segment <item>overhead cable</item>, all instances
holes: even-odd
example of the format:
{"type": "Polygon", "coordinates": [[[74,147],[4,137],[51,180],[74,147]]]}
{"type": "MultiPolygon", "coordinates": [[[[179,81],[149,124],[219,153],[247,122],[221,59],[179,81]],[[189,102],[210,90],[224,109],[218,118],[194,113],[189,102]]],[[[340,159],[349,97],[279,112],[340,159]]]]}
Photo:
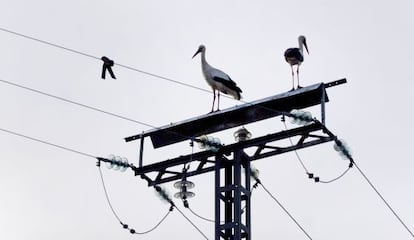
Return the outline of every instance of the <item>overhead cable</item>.
{"type": "Polygon", "coordinates": [[[263,184],[261,181],[259,183],[265,191],[282,209],[294,222],[307,237],[311,240],[312,240],[311,236],[308,233],[298,222],[291,214],[277,199],[263,184]]]}
{"type": "Polygon", "coordinates": [[[377,189],[369,179],[364,172],[360,169],[358,165],[354,162],[355,167],[357,168],[360,173],[367,182],[380,198],[383,202],[393,214],[401,224],[414,239],[414,235],[413,233],[407,225],[400,217],[397,213],[385,199],[383,196],[377,189]]]}

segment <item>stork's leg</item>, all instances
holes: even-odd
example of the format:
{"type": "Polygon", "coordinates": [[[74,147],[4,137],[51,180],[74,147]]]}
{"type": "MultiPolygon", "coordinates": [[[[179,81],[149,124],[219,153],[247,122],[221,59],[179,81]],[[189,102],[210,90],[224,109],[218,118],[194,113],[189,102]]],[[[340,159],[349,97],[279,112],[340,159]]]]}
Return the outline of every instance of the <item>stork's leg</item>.
{"type": "Polygon", "coordinates": [[[296,88],[302,88],[299,83],[299,66],[300,66],[298,63],[297,68],[297,77],[298,87],[296,88]]]}
{"type": "Polygon", "coordinates": [[[217,91],[217,110],[215,111],[219,111],[220,96],[220,91],[217,91]]]}
{"type": "Polygon", "coordinates": [[[215,111],[214,110],[214,105],[216,97],[215,89],[213,89],[213,100],[211,112],[215,111]]]}
{"type": "Polygon", "coordinates": [[[295,89],[294,86],[294,74],[293,65],[289,65],[291,66],[292,81],[292,89],[289,91],[293,91],[295,89]]]}

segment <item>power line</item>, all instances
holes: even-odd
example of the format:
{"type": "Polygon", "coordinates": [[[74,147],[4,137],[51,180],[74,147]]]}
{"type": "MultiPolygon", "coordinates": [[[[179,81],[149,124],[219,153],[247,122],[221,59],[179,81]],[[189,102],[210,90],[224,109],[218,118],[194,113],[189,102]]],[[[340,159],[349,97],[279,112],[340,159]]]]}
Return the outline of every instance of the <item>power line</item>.
{"type": "Polygon", "coordinates": [[[193,208],[187,207],[192,214],[201,219],[209,222],[213,222],[214,223],[215,221],[211,219],[206,218],[198,214],[191,209],[193,208]]]}
{"type": "Polygon", "coordinates": [[[17,136],[28,139],[34,141],[51,146],[58,148],[74,153],[84,156],[89,157],[96,159],[96,157],[90,154],[82,152],[69,148],[56,144],[52,143],[42,140],[32,137],[22,134],[12,131],[6,129],[0,128],[0,132],[1,131],[17,136]]]}
{"type": "Polygon", "coordinates": [[[343,173],[336,177],[330,180],[319,180],[320,183],[326,183],[326,184],[334,182],[340,179],[348,173],[348,171],[352,168],[348,166],[348,167],[343,173]]]}
{"type": "Polygon", "coordinates": [[[126,117],[107,111],[94,107],[74,101],[61,97],[32,88],[21,85],[2,79],[0,79],[0,82],[13,86],[33,92],[46,96],[62,101],[76,105],[95,111],[99,112],[115,117],[135,123],[136,123],[149,127],[154,128],[154,126],[143,122],[139,121],[126,117]]]}
{"type": "MultiPolygon", "coordinates": [[[[309,172],[307,168],[299,155],[297,151],[298,150],[294,150],[294,152],[303,169],[304,169],[306,173],[310,173],[309,172]]],[[[288,129],[285,118],[283,117],[282,116],[282,121],[286,130],[288,130],[288,129]]],[[[290,136],[289,138],[288,138],[291,145],[292,146],[294,145],[292,140],[290,136]]]]}
{"type": "MultiPolygon", "coordinates": [[[[11,34],[25,38],[34,41],[54,47],[74,53],[98,60],[101,60],[101,58],[76,50],[57,44],[47,41],[14,31],[4,28],[0,27],[0,31],[6,32],[11,34]]],[[[211,91],[186,83],[156,74],[141,70],[137,68],[121,64],[115,62],[114,64],[121,67],[143,74],[174,83],[201,91],[211,94],[211,91]]],[[[258,106],[267,110],[284,115],[290,116],[290,114],[282,111],[278,111],[264,106],[258,106]]],[[[249,104],[251,103],[241,100],[236,100],[242,103],[249,104]]],[[[113,115],[120,118],[125,118],[118,115],[112,114],[107,112],[107,114],[113,115]]],[[[227,95],[224,95],[226,98],[234,100],[233,98],[227,95]]],[[[125,120],[134,121],[134,120],[126,118],[125,120]]],[[[95,109],[92,107],[91,109],[100,111],[99,109],[95,109]]],[[[147,125],[146,123],[142,125],[147,125]]]]}
{"type": "MultiPolygon", "coordinates": [[[[294,150],[296,157],[300,163],[302,167],[305,171],[309,178],[311,178],[315,180],[315,182],[324,183],[326,184],[334,182],[340,179],[344,176],[345,176],[347,172],[351,169],[353,165],[352,160],[351,162],[348,166],[346,170],[338,176],[330,180],[321,180],[320,177],[314,176],[314,174],[309,172],[308,168],[307,168],[299,154],[297,150],[294,150]]],[[[286,130],[288,130],[288,129],[285,118],[283,117],[282,116],[282,121],[286,130]]],[[[291,145],[292,146],[294,145],[292,140],[290,137],[288,138],[291,145]]]]}
{"type": "MultiPolygon", "coordinates": [[[[123,67],[130,70],[141,73],[147,75],[164,80],[177,84],[198,90],[211,94],[211,91],[210,91],[206,89],[202,88],[186,83],[180,81],[165,77],[155,74],[145,71],[132,67],[130,67],[126,65],[120,64],[115,62],[114,64],[118,66],[123,67]]],[[[231,99],[233,98],[226,96],[227,97],[231,99]]]]}
{"type": "Polygon", "coordinates": [[[172,210],[172,208],[168,211],[166,215],[164,215],[160,221],[153,227],[148,230],[140,232],[138,232],[134,229],[130,227],[126,224],[122,222],[119,216],[115,210],[110,200],[109,195],[107,191],[105,182],[103,176],[101,168],[101,164],[99,160],[97,164],[98,167],[102,185],[107,202],[114,216],[119,222],[123,227],[125,229],[129,230],[131,234],[137,234],[142,235],[147,234],[153,231],[160,226],[162,222],[166,219],[171,212],[172,210]]]}
{"type": "Polygon", "coordinates": [[[306,231],[298,222],[289,212],[274,196],[261,182],[259,183],[262,187],[268,194],[283,210],[295,223],[309,239],[312,240],[311,236],[306,232],[306,231]]]}
{"type": "Polygon", "coordinates": [[[33,37],[20,33],[8,29],[2,28],[0,26],[0,31],[2,31],[18,36],[31,40],[35,41],[51,46],[58,48],[78,54],[91,58],[99,60],[101,59],[99,58],[89,54],[85,53],[69,48],[65,47],[61,45],[56,44],[33,37]]]}
{"type": "MultiPolygon", "coordinates": [[[[158,128],[149,124],[106,111],[93,107],[73,101],[40,91],[0,79],[1,82],[31,91],[80,106],[125,120],[133,122],[153,128],[158,128]]],[[[101,60],[101,58],[76,50],[60,45],[37,38],[0,27],[0,31],[6,32],[11,34],[31,40],[57,48],[77,54],[97,60],[101,60]]],[[[199,87],[176,80],[155,74],[122,64],[115,63],[115,65],[137,72],[167,81],[184,86],[205,92],[210,93],[210,91],[199,87]]],[[[4,129],[0,129],[2,131],[18,136],[42,143],[89,157],[95,158],[94,156],[55,144],[51,143],[14,132],[4,129]]],[[[353,162],[359,171],[369,184],[383,201],[386,206],[391,210],[394,215],[412,236],[414,237],[414,235],[407,226],[374,186],[371,182],[356,164],[353,162]]],[[[330,183],[339,179],[345,175],[349,171],[350,167],[338,177],[328,181],[319,181],[323,183],[330,183]]],[[[309,172],[303,162],[299,155],[295,149],[295,153],[302,166],[307,173],[309,172]]],[[[262,185],[263,187],[282,208],[286,211],[280,203],[268,192],[266,188],[262,185]]],[[[289,115],[289,114],[272,109],[266,108],[266,109],[281,113],[284,115],[289,115]]],[[[226,98],[232,99],[230,96],[224,95],[226,98]]],[[[247,102],[239,100],[240,102],[247,103],[247,102]]],[[[287,212],[290,217],[291,215],[287,212]]],[[[292,218],[296,223],[296,221],[292,218]]]]}
{"type": "Polygon", "coordinates": [[[120,218],[114,209],[111,202],[107,191],[105,182],[103,176],[102,171],[100,165],[101,165],[99,161],[97,164],[99,172],[102,185],[107,202],[113,214],[118,221],[123,225],[123,224],[120,218]]]}
{"type": "MultiPolygon", "coordinates": [[[[166,218],[170,212],[172,208],[170,208],[169,212],[162,218],[160,222],[156,224],[156,226],[144,232],[137,232],[133,229],[130,229],[127,225],[123,223],[111,204],[109,196],[106,188],[101,169],[100,168],[100,164],[98,161],[98,164],[101,180],[106,198],[111,210],[113,214],[116,218],[121,224],[124,228],[129,229],[132,234],[144,234],[152,231],[158,227],[166,218]]],[[[61,149],[84,156],[89,157],[96,159],[96,157],[92,155],[59,145],[42,140],[22,134],[12,131],[6,129],[0,128],[0,132],[1,131],[17,136],[34,141],[61,149]]],[[[185,218],[188,221],[208,240],[208,239],[204,233],[187,217],[182,212],[179,208],[175,206],[175,207],[185,218]]]]}
{"type": "MultiPolygon", "coordinates": [[[[193,141],[198,141],[192,136],[187,136],[177,132],[166,129],[163,129],[159,127],[157,127],[153,125],[117,114],[104,110],[78,102],[52,94],[32,88],[19,84],[9,81],[2,79],[0,79],[0,83],[2,83],[29,91],[43,95],[52,98],[65,102],[76,105],[82,107],[114,117],[131,122],[146,126],[154,129],[161,130],[165,131],[178,136],[183,137],[187,139],[191,139],[193,141]]],[[[285,112],[283,112],[272,109],[266,107],[260,106],[261,107],[270,111],[271,111],[284,115],[289,116],[292,114],[285,112]]],[[[250,103],[245,102],[249,105],[250,103]]]]}
{"type": "Polygon", "coordinates": [[[354,161],[355,168],[356,167],[363,177],[371,187],[381,199],[383,202],[389,209],[397,219],[409,233],[414,239],[414,235],[413,233],[399,216],[396,212],[377,189],[369,179],[354,161]]]}
{"type": "MultiPolygon", "coordinates": [[[[101,58],[76,50],[60,45],[53,43],[37,38],[0,27],[0,31],[6,32],[11,34],[41,43],[54,47],[74,53],[98,60],[99,60],[100,62],[101,58]]],[[[121,64],[115,62],[114,65],[115,65],[143,74],[163,80],[167,81],[194,89],[211,94],[212,92],[209,90],[192,85],[181,81],[176,80],[156,74],[152,73],[133,67],[127,65],[121,64]]],[[[262,106],[261,108],[278,113],[289,116],[289,113],[286,113],[262,106]]],[[[229,99],[235,100],[231,97],[227,95],[222,95],[229,99]]],[[[242,100],[236,100],[242,103],[246,103],[248,104],[250,103],[242,100]]]]}
{"type": "Polygon", "coordinates": [[[16,87],[40,94],[48,97],[72,104],[89,109],[95,111],[114,117],[124,120],[142,125],[159,130],[162,130],[178,136],[190,139],[193,141],[198,141],[193,137],[187,136],[177,132],[166,129],[163,129],[147,123],[129,118],[121,115],[117,114],[104,110],[84,104],[71,100],[48,93],[32,88],[18,84],[2,79],[0,79],[0,83],[8,84],[8,85],[16,87]]]}
{"type": "MultiPolygon", "coordinates": [[[[101,58],[76,50],[60,45],[47,41],[27,35],[3,28],[0,27],[0,31],[6,32],[11,34],[25,38],[31,40],[44,44],[57,48],[77,54],[81,55],[101,61],[101,58]]],[[[211,91],[186,83],[180,81],[165,77],[145,71],[141,70],[137,68],[118,63],[115,62],[114,65],[115,65],[143,74],[160,79],[184,86],[205,92],[210,93],[211,93],[211,91]]]]}
{"type": "Polygon", "coordinates": [[[175,205],[175,209],[177,209],[182,216],[198,231],[204,238],[208,240],[208,237],[193,223],[180,209],[176,206],[175,205]]]}

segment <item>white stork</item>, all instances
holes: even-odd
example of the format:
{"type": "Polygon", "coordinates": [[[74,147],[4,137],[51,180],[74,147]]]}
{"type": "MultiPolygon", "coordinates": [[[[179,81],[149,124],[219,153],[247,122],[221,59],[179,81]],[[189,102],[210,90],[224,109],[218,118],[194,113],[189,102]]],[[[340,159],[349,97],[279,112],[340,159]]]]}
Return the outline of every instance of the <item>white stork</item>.
{"type": "Polygon", "coordinates": [[[205,56],[206,47],[204,45],[200,45],[197,51],[192,58],[194,58],[197,54],[201,52],[201,60],[202,70],[204,77],[207,82],[212,88],[214,97],[213,98],[213,103],[211,111],[212,113],[214,110],[214,105],[216,98],[216,90],[217,92],[217,111],[219,110],[220,92],[233,96],[235,99],[240,100],[242,91],[236,84],[227,74],[222,71],[211,66],[207,62],[205,56]]]}
{"type": "Polygon", "coordinates": [[[294,73],[293,66],[297,64],[297,68],[296,72],[297,74],[298,88],[302,88],[301,87],[299,83],[299,68],[300,64],[304,61],[303,46],[304,46],[308,54],[309,54],[305,36],[302,35],[298,37],[299,47],[300,48],[290,48],[285,51],[284,55],[285,59],[289,64],[291,66],[292,74],[292,83],[293,85],[292,90],[294,90],[294,73]]]}

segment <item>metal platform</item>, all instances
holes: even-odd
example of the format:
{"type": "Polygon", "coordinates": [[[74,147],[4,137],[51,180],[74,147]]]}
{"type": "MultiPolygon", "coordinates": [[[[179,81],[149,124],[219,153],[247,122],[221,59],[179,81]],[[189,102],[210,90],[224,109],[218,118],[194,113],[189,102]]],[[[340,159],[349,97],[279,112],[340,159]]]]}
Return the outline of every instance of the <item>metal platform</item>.
{"type": "Polygon", "coordinates": [[[192,162],[195,168],[191,169],[186,172],[187,177],[195,176],[201,174],[214,171],[215,167],[215,155],[221,155],[226,156],[235,149],[256,148],[253,154],[248,155],[249,161],[253,161],[309,147],[335,140],[335,136],[321,123],[313,123],[313,124],[275,133],[252,139],[223,146],[218,154],[209,150],[187,155],[182,155],[178,157],[136,168],[133,168],[135,175],[140,176],[147,181],[149,186],[152,186],[181,179],[183,175],[181,168],[177,170],[175,167],[184,165],[192,162]],[[282,145],[282,141],[287,138],[291,138],[300,136],[300,140],[287,147],[282,145]]]}
{"type": "Polygon", "coordinates": [[[283,93],[223,110],[200,116],[151,130],[132,136],[125,138],[125,141],[128,142],[144,138],[149,136],[153,144],[154,148],[158,148],[183,141],[203,135],[212,133],[266,119],[278,116],[284,113],[289,112],[293,109],[301,109],[321,104],[322,121],[324,124],[324,104],[329,101],[326,92],[326,88],[341,84],[346,83],[346,79],[341,79],[336,81],[328,83],[320,83],[305,87],[296,90],[283,93]]]}
{"type": "MultiPolygon", "coordinates": [[[[141,139],[139,166],[129,165],[136,175],[147,181],[149,186],[156,186],[160,184],[179,180],[205,173],[214,172],[215,200],[215,240],[226,239],[242,239],[251,240],[251,177],[251,171],[250,162],[332,141],[336,141],[337,137],[325,127],[325,103],[329,101],[326,92],[326,88],[345,83],[346,78],[329,83],[319,83],[292,91],[279,94],[266,98],[190,119],[151,130],[125,139],[127,142],[141,139]],[[208,134],[282,115],[289,116],[292,109],[301,109],[317,105],[321,106],[321,121],[315,119],[307,125],[287,130],[280,131],[251,139],[242,140],[229,145],[223,145],[213,151],[207,150],[177,157],[148,165],[143,165],[144,138],[150,137],[155,149],[189,139],[194,139],[204,134],[208,134]],[[291,144],[286,146],[286,139],[290,139],[291,144]],[[246,177],[242,177],[243,172],[246,177]]],[[[97,159],[101,161],[110,161],[106,159],[97,159]]]]}

